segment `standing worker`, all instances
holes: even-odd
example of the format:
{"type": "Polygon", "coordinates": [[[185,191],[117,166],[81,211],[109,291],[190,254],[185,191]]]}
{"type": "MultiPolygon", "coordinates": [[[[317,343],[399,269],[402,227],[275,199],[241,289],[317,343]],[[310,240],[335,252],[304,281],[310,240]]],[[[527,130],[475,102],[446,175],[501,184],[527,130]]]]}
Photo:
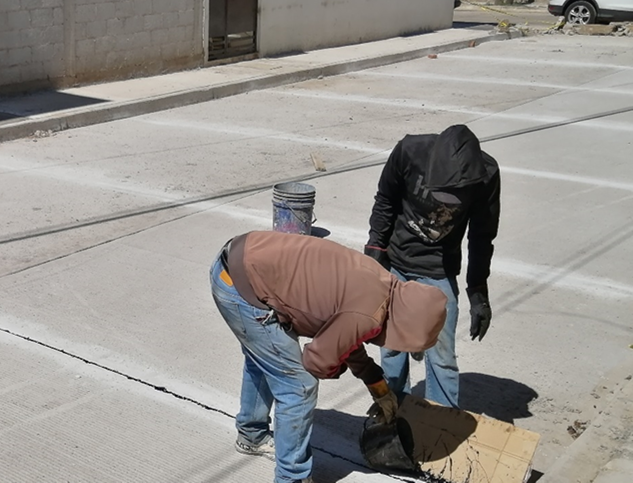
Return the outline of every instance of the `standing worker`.
{"type": "MultiPolygon", "coordinates": [[[[471,319],[470,336],[481,341],[488,329],[492,318],[487,285],[493,251],[493,241],[497,235],[500,212],[500,177],[498,163],[480,148],[479,140],[465,125],[454,125],[439,134],[407,135],[394,148],[381,174],[370,220],[369,240],[364,253],[375,259],[401,280],[413,280],[425,285],[440,288],[448,298],[446,323],[436,345],[425,353],[412,353],[415,361],[426,357],[426,398],[448,407],[458,407],[459,375],[455,350],[455,335],[458,316],[458,289],[456,277],[460,273],[462,258],[461,245],[468,226],[468,246],[467,293],[469,298],[471,319]]],[[[409,353],[384,346],[381,350],[381,364],[390,387],[399,398],[410,392],[409,353]]]]}
{"type": "Polygon", "coordinates": [[[211,267],[211,285],[213,298],[223,318],[240,342],[245,359],[241,395],[241,409],[236,418],[237,435],[236,448],[239,453],[265,456],[276,459],[275,483],[312,483],[312,459],[310,441],[319,379],[337,378],[349,367],[353,375],[364,382],[375,402],[370,411],[382,422],[393,422],[397,408],[396,396],[389,390],[381,368],[367,354],[363,343],[368,342],[394,350],[414,352],[430,348],[436,341],[446,317],[446,298],[440,290],[419,284],[400,281],[371,259],[358,252],[333,242],[308,236],[275,232],[251,232],[232,239],[221,251],[211,267]],[[312,341],[301,350],[297,336],[311,337],[312,341]],[[275,401],[274,438],[270,426],[270,412],[275,401]]]}

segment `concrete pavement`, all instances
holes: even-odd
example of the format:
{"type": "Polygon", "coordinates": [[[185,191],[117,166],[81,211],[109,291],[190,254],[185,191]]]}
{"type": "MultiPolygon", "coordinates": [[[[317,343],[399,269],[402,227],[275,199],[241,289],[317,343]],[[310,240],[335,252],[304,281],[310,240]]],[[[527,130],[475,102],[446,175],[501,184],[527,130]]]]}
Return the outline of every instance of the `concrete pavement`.
{"type": "Polygon", "coordinates": [[[461,49],[488,41],[509,39],[518,35],[458,28],[409,37],[394,38],[388,40],[314,51],[291,56],[260,59],[158,76],[66,89],[60,91],[36,93],[30,95],[0,99],[0,142],[31,135],[38,131],[57,131],[120,119],[225,97],[255,90],[284,85],[309,79],[346,73],[418,58],[431,54],[461,49]]]}
{"type": "MultiPolygon", "coordinates": [[[[633,282],[630,275],[633,172],[628,161],[633,130],[630,39],[572,38],[560,36],[500,42],[335,77],[328,77],[51,135],[0,144],[0,189],[3,209],[0,277],[1,379],[0,475],[10,475],[8,483],[44,481],[269,482],[273,471],[271,463],[233,453],[233,418],[238,406],[241,357],[236,343],[216,312],[208,294],[207,266],[226,238],[243,231],[271,227],[270,185],[278,180],[313,176],[310,153],[319,152],[327,165],[327,176],[312,181],[317,187],[317,225],[331,232],[330,239],[361,249],[380,166],[397,139],[407,132],[434,132],[452,123],[465,122],[484,140],[484,148],[500,161],[503,179],[503,215],[491,282],[494,326],[481,344],[468,340],[468,306],[462,297],[458,347],[464,408],[512,422],[542,435],[534,469],[549,476],[583,437],[573,442],[566,429],[585,414],[595,401],[609,401],[608,374],[629,368],[633,282]]],[[[322,383],[314,439],[317,483],[402,481],[367,470],[358,451],[358,435],[369,400],[362,385],[346,375],[343,380],[322,383]]],[[[592,471],[604,475],[625,468],[622,436],[602,439],[612,461],[595,461],[592,471]]],[[[413,375],[418,394],[424,377],[423,365],[415,365],[413,375]]]]}

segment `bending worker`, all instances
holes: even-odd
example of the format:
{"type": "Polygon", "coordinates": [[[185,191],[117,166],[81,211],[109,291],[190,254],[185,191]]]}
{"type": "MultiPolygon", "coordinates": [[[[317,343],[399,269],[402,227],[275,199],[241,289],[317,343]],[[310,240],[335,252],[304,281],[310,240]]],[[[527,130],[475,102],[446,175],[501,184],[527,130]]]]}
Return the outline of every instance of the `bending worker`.
{"type": "Polygon", "coordinates": [[[232,239],[221,251],[211,268],[211,285],[213,297],[222,316],[239,341],[245,358],[241,395],[241,407],[236,419],[237,435],[236,450],[241,453],[266,456],[276,460],[275,483],[312,482],[312,464],[310,440],[317,397],[318,379],[338,378],[347,368],[366,385],[375,402],[372,408],[380,420],[391,423],[397,409],[396,397],[388,388],[381,368],[367,354],[363,344],[367,342],[399,351],[414,352],[429,348],[435,343],[444,323],[446,298],[439,289],[415,283],[402,282],[369,257],[333,242],[308,236],[271,232],[251,232],[232,239]],[[274,401],[275,405],[274,422],[274,440],[270,425],[270,411],[274,401]],[[313,338],[302,351],[297,336],[313,338]]]}
{"type": "MultiPolygon", "coordinates": [[[[493,251],[493,241],[497,234],[500,214],[500,178],[498,163],[480,148],[479,140],[465,125],[454,125],[439,134],[408,135],[395,146],[382,172],[370,221],[369,240],[364,252],[378,261],[400,279],[440,288],[448,298],[446,322],[437,344],[425,354],[412,354],[417,361],[426,356],[426,398],[448,407],[458,407],[459,375],[455,350],[455,336],[458,317],[458,289],[456,277],[460,273],[462,258],[461,245],[468,227],[468,268],[466,277],[471,317],[470,336],[481,341],[488,329],[492,318],[487,285],[493,251]]],[[[383,347],[381,351],[381,363],[390,387],[399,397],[410,392],[409,367],[409,354],[390,347],[383,347]]]]}

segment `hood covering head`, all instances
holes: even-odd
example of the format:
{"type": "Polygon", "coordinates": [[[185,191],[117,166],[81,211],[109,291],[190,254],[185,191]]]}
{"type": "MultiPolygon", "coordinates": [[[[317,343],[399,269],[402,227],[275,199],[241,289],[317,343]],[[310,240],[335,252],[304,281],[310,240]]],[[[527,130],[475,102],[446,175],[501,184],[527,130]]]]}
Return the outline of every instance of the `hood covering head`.
{"type": "Polygon", "coordinates": [[[447,298],[441,290],[415,281],[403,282],[394,278],[394,282],[388,314],[384,324],[379,345],[401,352],[419,352],[434,346],[445,322],[447,298]]]}
{"type": "Polygon", "coordinates": [[[436,137],[435,143],[431,149],[425,185],[430,189],[451,188],[458,188],[478,183],[488,177],[483,156],[478,138],[474,134],[469,128],[463,125],[455,125],[448,128],[436,137]]]}

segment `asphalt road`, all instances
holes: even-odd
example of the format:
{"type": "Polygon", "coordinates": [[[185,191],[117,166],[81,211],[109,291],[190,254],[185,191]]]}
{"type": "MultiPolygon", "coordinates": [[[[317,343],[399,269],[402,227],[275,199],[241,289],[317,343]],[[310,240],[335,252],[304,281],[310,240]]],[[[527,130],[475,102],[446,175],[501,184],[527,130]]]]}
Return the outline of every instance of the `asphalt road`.
{"type": "MultiPolygon", "coordinates": [[[[503,213],[490,284],[494,322],[483,343],[468,340],[468,306],[462,296],[457,345],[462,376],[462,407],[508,421],[542,434],[534,468],[544,473],[572,441],[566,429],[598,396],[595,385],[622,362],[632,341],[633,280],[629,261],[633,259],[633,166],[630,162],[633,137],[633,40],[556,35],[485,44],[475,48],[335,77],[320,79],[135,118],[0,145],[0,189],[3,214],[0,279],[0,473],[7,482],[266,482],[271,480],[272,463],[234,453],[233,416],[238,409],[241,357],[238,346],[214,307],[208,289],[208,266],[226,239],[238,233],[272,226],[271,192],[265,189],[170,209],[165,204],[314,174],[310,154],[318,152],[328,168],[358,168],[316,179],[318,227],[330,231],[330,238],[360,250],[363,245],[380,165],[396,142],[407,133],[437,132],[454,123],[467,123],[482,139],[484,149],[497,158],[502,168],[503,213]],[[33,229],[50,234],[28,238],[33,229]],[[118,221],[99,222],[118,213],[118,221]],[[125,217],[136,209],[145,215],[125,217]]],[[[320,483],[397,481],[363,468],[357,440],[369,399],[362,384],[348,376],[321,384],[315,436],[316,480],[320,483]]],[[[424,370],[416,364],[413,381],[419,394],[424,370]]]]}

